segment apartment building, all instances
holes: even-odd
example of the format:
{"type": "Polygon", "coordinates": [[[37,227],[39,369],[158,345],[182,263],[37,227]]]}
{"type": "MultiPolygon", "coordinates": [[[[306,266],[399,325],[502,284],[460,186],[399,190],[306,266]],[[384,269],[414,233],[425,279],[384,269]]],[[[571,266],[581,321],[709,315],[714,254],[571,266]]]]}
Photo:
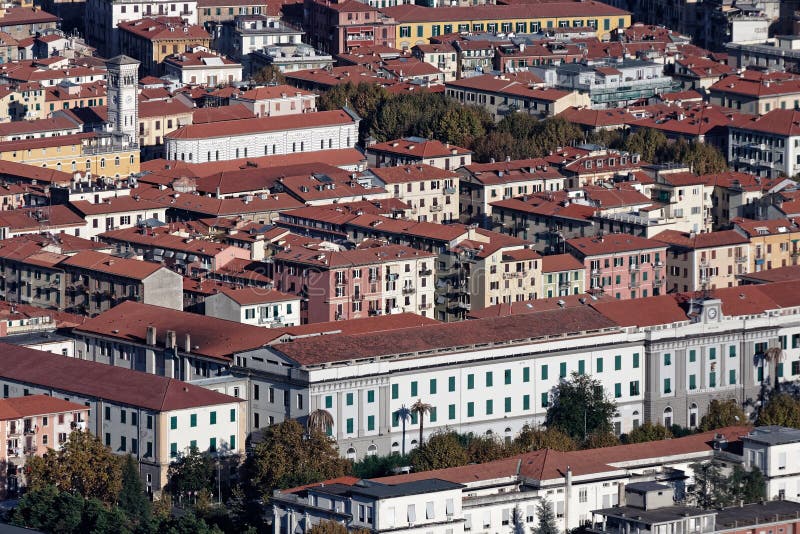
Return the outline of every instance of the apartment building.
{"type": "Polygon", "coordinates": [[[333,57],[329,54],[320,52],[308,44],[299,43],[297,44],[286,44],[276,45],[260,50],[256,50],[250,54],[250,68],[252,72],[257,72],[265,67],[271,66],[281,73],[290,74],[297,71],[310,72],[326,72],[333,67],[333,57]]]}
{"type": "Polygon", "coordinates": [[[419,44],[427,44],[430,38],[448,34],[469,32],[480,33],[487,31],[518,34],[537,33],[543,30],[558,28],[583,27],[592,30],[600,40],[616,28],[627,28],[631,22],[631,13],[599,2],[570,3],[566,2],[552,2],[542,6],[534,12],[524,5],[490,5],[442,8],[408,4],[379,9],[381,13],[395,21],[396,27],[396,48],[407,49],[419,44]]]}
{"type": "Polygon", "coordinates": [[[748,117],[732,123],[729,127],[728,152],[728,160],[732,165],[733,170],[752,174],[763,177],[775,178],[782,174],[792,177],[800,173],[800,120],[800,111],[793,109],[775,109],[760,116],[748,117]]]}
{"type": "Polygon", "coordinates": [[[316,49],[333,54],[348,53],[357,47],[381,46],[395,49],[397,40],[394,20],[391,15],[385,15],[375,7],[364,3],[351,0],[340,2],[324,2],[317,0],[304,0],[305,24],[308,35],[309,43],[316,49]]]}
{"type": "Polygon", "coordinates": [[[800,77],[794,74],[778,72],[763,72],[756,70],[746,69],[739,75],[726,76],[708,88],[710,104],[731,108],[746,114],[761,115],[776,109],[795,109],[800,107],[800,77]]]}
{"type": "Polygon", "coordinates": [[[198,24],[203,26],[210,32],[221,23],[234,20],[236,15],[249,15],[266,13],[268,7],[263,1],[257,0],[198,0],[198,24]]]}
{"type": "MultiPolygon", "coordinates": [[[[75,134],[81,133],[80,126],[65,118],[45,118],[39,119],[12,122],[0,124],[0,142],[9,141],[14,141],[22,139],[33,139],[75,134]]],[[[44,89],[40,90],[44,93],[44,89]]]]}
{"type": "Polygon", "coordinates": [[[566,240],[566,250],[584,264],[586,271],[586,287],[588,292],[598,292],[613,296],[618,299],[632,299],[663,294],[666,290],[664,286],[665,282],[664,263],[666,259],[666,245],[659,241],[626,234],[609,234],[592,237],[573,238],[566,240]]]}
{"type": "Polygon", "coordinates": [[[15,39],[20,40],[31,37],[38,34],[43,34],[58,28],[59,19],[56,15],[49,13],[36,6],[9,5],[0,10],[0,32],[3,32],[15,39]]]}
{"type": "Polygon", "coordinates": [[[288,85],[258,87],[233,95],[232,102],[241,103],[257,117],[288,115],[310,112],[314,112],[318,109],[316,102],[318,95],[312,92],[304,91],[288,85]]]}
{"type": "Polygon", "coordinates": [[[156,17],[179,17],[190,25],[198,24],[198,13],[197,0],[160,0],[150,1],[128,0],[87,0],[86,9],[86,37],[90,44],[97,47],[99,53],[105,57],[113,57],[120,53],[120,24],[128,21],[156,17]]]}
{"type": "Polygon", "coordinates": [[[466,165],[459,169],[460,179],[459,211],[461,215],[461,222],[468,223],[476,222],[487,228],[495,213],[493,203],[518,197],[551,191],[561,191],[565,186],[565,177],[543,157],[523,160],[518,160],[490,163],[478,163],[466,165]]]}
{"type": "Polygon", "coordinates": [[[173,99],[169,98],[165,100],[139,102],[138,113],[138,139],[142,154],[148,159],[164,155],[163,141],[164,136],[186,125],[193,124],[193,108],[180,99],[173,99]]]}
{"type": "Polygon", "coordinates": [[[122,190],[121,193],[128,193],[98,201],[88,200],[77,200],[69,202],[69,206],[87,221],[85,238],[95,238],[104,232],[115,230],[134,228],[145,220],[154,219],[161,221],[166,220],[167,207],[155,202],[142,199],[135,195],[130,197],[129,190],[122,190]]]}
{"type": "Polygon", "coordinates": [[[698,291],[720,287],[732,287],[738,284],[737,276],[750,272],[749,240],[741,234],[733,230],[694,234],[667,230],[653,237],[669,246],[665,259],[667,270],[667,291],[698,291]]]}
{"type": "Polygon", "coordinates": [[[539,293],[540,298],[549,298],[583,294],[585,290],[586,273],[584,264],[571,254],[554,254],[541,257],[542,284],[539,293]]]}
{"type": "Polygon", "coordinates": [[[284,116],[234,120],[213,124],[201,124],[185,126],[164,136],[167,159],[197,163],[272,155],[279,155],[353,148],[358,140],[359,117],[348,110],[337,110],[284,116]]]}
{"type": "Polygon", "coordinates": [[[356,318],[382,314],[415,313],[425,316],[431,316],[434,302],[435,278],[434,274],[436,254],[400,245],[389,245],[381,247],[339,251],[316,247],[294,247],[278,252],[272,256],[273,276],[276,289],[287,293],[305,296],[300,318],[304,324],[356,318]]]}
{"type": "Polygon", "coordinates": [[[456,79],[459,68],[456,49],[452,44],[447,43],[436,44],[416,45],[411,49],[412,56],[436,68],[444,74],[444,82],[456,79]]]}
{"type": "Polygon", "coordinates": [[[250,55],[255,52],[265,50],[272,46],[301,44],[304,32],[297,28],[290,26],[279,18],[262,14],[254,14],[252,15],[237,15],[233,21],[227,21],[221,25],[220,37],[216,40],[215,48],[223,52],[232,59],[242,64],[246,73],[251,75],[255,74],[250,62],[250,55]]]}
{"type": "Polygon", "coordinates": [[[300,312],[301,306],[301,300],[299,296],[283,293],[279,291],[252,287],[237,289],[221,289],[218,293],[205,297],[205,315],[222,319],[269,328],[284,327],[289,327],[301,324],[300,312]]]}
{"type": "Polygon", "coordinates": [[[33,395],[48,395],[54,399],[63,399],[87,408],[86,429],[97,436],[116,454],[131,454],[138,460],[143,483],[149,494],[158,494],[166,483],[169,464],[194,446],[220,456],[236,457],[242,454],[247,433],[245,426],[247,415],[243,400],[177,380],[84,360],[80,357],[70,358],[17,346],[4,344],[0,353],[0,381],[6,399],[33,395]]]}
{"type": "Polygon", "coordinates": [[[78,430],[85,431],[90,409],[86,406],[46,395],[32,395],[9,399],[7,395],[0,402],[0,443],[5,445],[0,452],[0,460],[6,468],[1,493],[4,498],[11,498],[17,495],[20,489],[26,486],[25,469],[26,459],[30,456],[43,456],[47,451],[60,448],[66,441],[71,432],[78,430]]]}
{"type": "Polygon", "coordinates": [[[764,475],[766,479],[766,498],[771,499],[797,501],[800,488],[800,470],[797,465],[788,459],[796,454],[800,438],[800,434],[796,429],[769,425],[757,427],[741,438],[743,446],[743,464],[746,469],[759,469],[764,475]]]}
{"type": "MultiPolygon", "coordinates": [[[[445,84],[445,93],[465,105],[477,105],[484,108],[498,121],[507,115],[521,111],[540,118],[552,117],[571,107],[590,106],[590,98],[584,93],[574,90],[564,90],[552,88],[532,87],[531,75],[527,74],[517,76],[508,74],[497,76],[486,74],[450,81],[445,84]]],[[[537,81],[541,80],[537,77],[533,77],[537,81]]]]}
{"type": "Polygon", "coordinates": [[[361,178],[370,178],[374,186],[383,188],[393,197],[409,205],[408,216],[421,222],[447,223],[458,220],[459,212],[458,195],[459,187],[459,174],[454,171],[444,170],[425,163],[386,167],[374,167],[361,174],[361,178]]]}
{"type": "Polygon", "coordinates": [[[53,205],[0,211],[0,239],[6,239],[17,236],[29,234],[38,234],[43,232],[60,233],[67,233],[78,236],[86,232],[86,222],[72,210],[65,206],[53,205]]]}
{"type": "Polygon", "coordinates": [[[158,76],[165,74],[164,60],[168,57],[176,54],[191,53],[195,47],[203,47],[208,50],[211,45],[211,37],[202,26],[186,23],[181,17],[169,16],[162,17],[148,17],[122,22],[118,26],[120,52],[139,61],[141,65],[140,74],[158,76]]]}
{"type": "Polygon", "coordinates": [[[186,52],[169,56],[163,60],[165,74],[177,80],[182,84],[189,85],[202,85],[208,87],[214,87],[234,84],[242,81],[242,65],[224,57],[205,50],[196,49],[186,52]]]}
{"type": "Polygon", "coordinates": [[[417,137],[406,138],[371,144],[366,149],[369,167],[392,167],[400,165],[409,165],[424,164],[446,170],[455,170],[471,164],[472,160],[472,151],[464,148],[434,140],[417,137]]]}
{"type": "Polygon", "coordinates": [[[664,206],[665,216],[675,221],[674,230],[698,233],[711,231],[713,224],[713,185],[708,183],[707,179],[697,175],[680,166],[673,169],[666,167],[653,166],[644,171],[653,176],[655,182],[650,189],[650,195],[654,201],[664,206]]]}
{"type": "Polygon", "coordinates": [[[797,265],[797,259],[800,253],[796,244],[800,238],[800,229],[793,220],[785,219],[779,219],[759,221],[742,219],[735,219],[733,223],[733,229],[749,239],[749,261],[748,274],[776,268],[797,265]]]}

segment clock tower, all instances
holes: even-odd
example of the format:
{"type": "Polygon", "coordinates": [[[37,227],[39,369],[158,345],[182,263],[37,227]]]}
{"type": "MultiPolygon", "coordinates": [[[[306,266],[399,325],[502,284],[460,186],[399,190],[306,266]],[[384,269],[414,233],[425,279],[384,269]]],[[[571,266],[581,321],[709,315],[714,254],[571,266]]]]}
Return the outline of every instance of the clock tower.
{"type": "Polygon", "coordinates": [[[137,94],[139,61],[124,55],[119,55],[106,61],[108,77],[107,87],[108,121],[111,127],[114,137],[121,137],[121,143],[138,143],[138,98],[137,94]]]}

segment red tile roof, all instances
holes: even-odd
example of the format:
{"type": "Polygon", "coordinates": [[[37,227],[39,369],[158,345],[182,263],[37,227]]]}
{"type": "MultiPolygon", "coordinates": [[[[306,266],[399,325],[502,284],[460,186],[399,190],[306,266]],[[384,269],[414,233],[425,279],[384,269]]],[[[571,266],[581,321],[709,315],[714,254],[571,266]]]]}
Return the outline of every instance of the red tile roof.
{"type": "Polygon", "coordinates": [[[95,271],[113,275],[118,277],[139,280],[143,280],[159,270],[164,268],[161,264],[133,259],[120,258],[112,255],[94,251],[86,250],[77,253],[61,261],[60,264],[92,271],[95,271]]]}
{"type": "Polygon", "coordinates": [[[740,245],[749,243],[748,239],[735,230],[730,230],[691,234],[686,232],[681,232],[673,230],[666,230],[652,237],[654,240],[659,241],[672,246],[689,249],[701,249],[740,245]]]}
{"type": "Polygon", "coordinates": [[[571,270],[584,269],[584,264],[580,262],[577,258],[570,254],[559,254],[557,255],[551,255],[542,257],[542,273],[548,273],[561,272],[571,270]]]}
{"type": "Polygon", "coordinates": [[[302,90],[289,85],[284,84],[282,85],[257,87],[243,92],[238,95],[237,99],[242,100],[260,100],[277,99],[285,97],[293,97],[297,95],[310,96],[314,94],[308,91],[302,90]]]}
{"type": "Polygon", "coordinates": [[[240,305],[252,305],[286,301],[289,300],[297,300],[301,297],[281,292],[273,289],[267,289],[252,287],[246,287],[248,288],[230,289],[223,288],[220,292],[226,295],[240,305]]]}
{"type": "Polygon", "coordinates": [[[367,147],[367,152],[383,152],[422,159],[471,154],[470,150],[436,140],[417,140],[405,138],[374,144],[367,147]]]}
{"type": "Polygon", "coordinates": [[[643,250],[662,249],[666,248],[665,243],[651,239],[627,234],[609,234],[599,237],[582,237],[566,240],[567,246],[578,254],[584,257],[591,256],[599,256],[643,250]]]}
{"type": "Polygon", "coordinates": [[[20,346],[0,344],[0,378],[37,385],[62,392],[70,392],[89,397],[99,398],[115,403],[157,411],[167,411],[242,402],[240,399],[174,379],[95,362],[74,358],[69,358],[20,346]]]}
{"type": "Polygon", "coordinates": [[[786,219],[773,219],[760,221],[740,218],[736,218],[731,221],[736,228],[751,238],[766,235],[775,235],[795,233],[800,232],[800,229],[794,220],[786,219]]]}
{"type": "Polygon", "coordinates": [[[244,104],[235,104],[227,106],[211,107],[194,109],[193,113],[192,124],[202,124],[215,123],[225,121],[247,119],[255,118],[255,116],[244,104]]]}
{"type": "Polygon", "coordinates": [[[652,297],[624,300],[609,300],[602,302],[589,302],[591,306],[606,317],[621,326],[630,326],[645,327],[663,324],[670,324],[688,320],[687,313],[678,303],[672,295],[662,295],[652,297]]]}
{"type": "Polygon", "coordinates": [[[456,172],[442,169],[423,163],[417,163],[419,164],[390,167],[371,168],[369,171],[379,178],[383,182],[387,184],[394,184],[432,180],[443,180],[457,178],[460,176],[456,172]]]}
{"type": "Polygon", "coordinates": [[[185,24],[180,17],[157,17],[153,18],[144,18],[136,20],[125,21],[118,24],[118,28],[123,31],[131,33],[141,38],[153,41],[185,40],[189,39],[204,40],[210,41],[211,37],[208,33],[202,26],[196,25],[185,24]]]}
{"type": "Polygon", "coordinates": [[[729,127],[746,130],[769,133],[784,136],[800,136],[800,110],[788,109],[775,109],[757,117],[745,116],[731,123],[729,127]]]}
{"type": "Polygon", "coordinates": [[[281,328],[280,330],[285,333],[286,338],[300,338],[312,336],[327,336],[339,334],[351,335],[390,331],[439,324],[435,319],[411,313],[402,313],[339,321],[335,321],[305,324],[291,327],[281,328]]]}
{"type": "Polygon", "coordinates": [[[167,139],[198,139],[244,135],[262,132],[290,130],[297,130],[353,123],[353,118],[343,110],[336,110],[301,114],[234,120],[210,124],[187,125],[166,135],[167,139]]]}
{"type": "Polygon", "coordinates": [[[474,21],[493,20],[528,19],[533,17],[542,18],[563,18],[588,16],[605,16],[622,17],[630,13],[601,2],[590,0],[583,2],[549,2],[536,5],[535,14],[531,10],[531,5],[483,5],[464,7],[425,7],[411,4],[401,5],[380,9],[382,13],[394,19],[399,23],[422,22],[474,21]]]}
{"type": "Polygon", "coordinates": [[[125,195],[122,196],[110,198],[102,202],[94,203],[87,201],[73,201],[69,204],[83,216],[120,213],[137,212],[166,209],[162,204],[131,196],[125,195]]]}
{"type": "Polygon", "coordinates": [[[86,411],[90,408],[84,405],[71,402],[48,395],[31,395],[29,396],[0,399],[0,420],[4,421],[14,419],[19,419],[32,416],[86,411]]]}

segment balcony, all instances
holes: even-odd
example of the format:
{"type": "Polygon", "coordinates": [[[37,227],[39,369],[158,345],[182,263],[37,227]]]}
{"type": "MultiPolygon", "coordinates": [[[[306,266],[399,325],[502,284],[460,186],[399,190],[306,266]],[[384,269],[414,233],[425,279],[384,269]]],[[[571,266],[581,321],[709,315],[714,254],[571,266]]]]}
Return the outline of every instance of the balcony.
{"type": "Polygon", "coordinates": [[[368,280],[370,283],[374,283],[380,281],[381,279],[380,275],[374,274],[376,275],[370,275],[368,279],[368,280]]]}
{"type": "Polygon", "coordinates": [[[590,274],[592,275],[590,276],[596,277],[600,276],[600,270],[598,269],[591,269],[590,274]]]}
{"type": "Polygon", "coordinates": [[[421,311],[424,310],[431,309],[432,305],[432,303],[423,303],[418,305],[418,309],[421,311]]]}
{"type": "Polygon", "coordinates": [[[457,191],[455,187],[445,187],[444,189],[444,193],[449,195],[450,194],[455,194],[457,191]]]}
{"type": "Polygon", "coordinates": [[[630,264],[629,269],[632,272],[637,272],[641,269],[640,268],[639,264],[630,264]]]}
{"type": "Polygon", "coordinates": [[[419,272],[419,276],[428,276],[432,274],[432,270],[427,268],[423,269],[422,268],[419,272]]]}
{"type": "Polygon", "coordinates": [[[628,285],[629,289],[635,289],[641,286],[641,282],[637,280],[635,281],[630,281],[628,285]]]}
{"type": "Polygon", "coordinates": [[[456,305],[457,308],[462,309],[467,311],[471,310],[471,303],[467,302],[458,302],[456,305]]]}
{"type": "Polygon", "coordinates": [[[656,278],[655,280],[654,278],[653,285],[655,287],[659,287],[663,285],[664,283],[664,278],[656,278]]]}
{"type": "Polygon", "coordinates": [[[364,293],[356,293],[352,296],[352,300],[355,301],[362,301],[364,297],[363,294],[364,293]]]}
{"type": "Polygon", "coordinates": [[[743,256],[739,255],[741,256],[735,256],[735,263],[740,264],[745,263],[748,261],[748,257],[747,256],[743,256]]]}
{"type": "Polygon", "coordinates": [[[404,286],[402,289],[402,293],[405,294],[412,294],[415,292],[415,288],[412,286],[404,286]]]}
{"type": "Polygon", "coordinates": [[[515,272],[503,273],[502,277],[503,279],[507,279],[524,278],[527,273],[526,271],[517,271],[515,272]]]}
{"type": "Polygon", "coordinates": [[[345,277],[338,277],[340,278],[336,278],[336,283],[335,281],[336,286],[343,286],[347,284],[347,278],[345,277]]]}
{"type": "Polygon", "coordinates": [[[431,213],[442,211],[444,207],[443,205],[435,204],[433,205],[431,205],[429,209],[431,213]]]}

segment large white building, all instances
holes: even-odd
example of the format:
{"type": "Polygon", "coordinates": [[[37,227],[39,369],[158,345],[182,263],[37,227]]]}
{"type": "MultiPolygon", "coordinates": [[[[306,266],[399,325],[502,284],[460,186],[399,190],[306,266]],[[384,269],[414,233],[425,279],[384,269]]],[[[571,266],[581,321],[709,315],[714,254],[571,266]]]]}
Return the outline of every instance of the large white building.
{"type": "Polygon", "coordinates": [[[185,126],[165,135],[165,151],[168,159],[198,163],[254,157],[353,148],[357,142],[360,117],[348,110],[338,110],[283,116],[233,120],[219,123],[200,124],[185,126]]]}
{"type": "Polygon", "coordinates": [[[775,178],[782,174],[791,177],[800,174],[800,111],[796,109],[775,109],[759,116],[747,117],[728,126],[728,160],[734,170],[752,174],[763,177],[775,178]]]}

